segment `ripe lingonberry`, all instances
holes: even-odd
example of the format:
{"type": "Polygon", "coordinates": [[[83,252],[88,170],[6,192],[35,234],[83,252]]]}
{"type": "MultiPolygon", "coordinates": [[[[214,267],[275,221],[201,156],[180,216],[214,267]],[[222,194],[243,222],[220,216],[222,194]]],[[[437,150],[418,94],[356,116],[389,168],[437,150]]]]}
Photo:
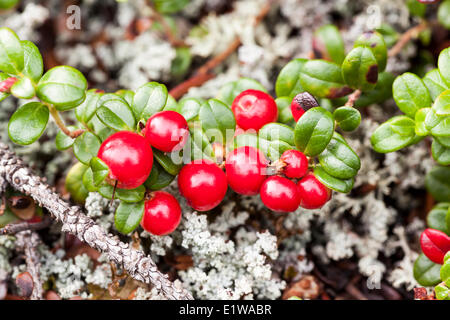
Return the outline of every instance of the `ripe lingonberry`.
{"type": "Polygon", "coordinates": [[[109,168],[109,179],[112,184],[117,180],[117,187],[125,189],[133,189],[143,184],[148,177],[151,171],[153,162],[153,155],[151,147],[145,138],[136,133],[125,131],[121,131],[113,134],[102,143],[97,155],[109,168]]]}
{"type": "Polygon", "coordinates": [[[204,159],[202,160],[195,160],[183,167],[178,176],[178,185],[180,192],[186,199],[189,205],[194,209],[198,211],[207,211],[212,209],[218,205],[223,199],[227,190],[227,179],[225,174],[218,166],[218,165],[209,160],[204,159]]]}
{"type": "Polygon", "coordinates": [[[151,192],[150,199],[145,201],[144,215],[141,221],[141,226],[148,232],[154,235],[158,235],[159,236],[168,234],[175,230],[179,224],[181,219],[181,208],[176,198],[167,192],[160,191],[151,192]]]}
{"type": "Polygon", "coordinates": [[[232,104],[232,110],[235,116],[237,125],[244,130],[253,129],[257,131],[266,124],[277,120],[278,114],[278,109],[274,99],[268,94],[264,92],[252,89],[250,89],[242,92],[235,98],[232,104]]]}
{"type": "Polygon", "coordinates": [[[320,106],[319,105],[317,101],[310,93],[306,92],[302,92],[302,93],[297,94],[292,101],[291,106],[291,110],[294,120],[297,122],[300,117],[307,111],[312,108],[320,106]]]}
{"type": "Polygon", "coordinates": [[[439,264],[443,264],[444,257],[447,252],[450,251],[450,237],[443,232],[435,229],[428,228],[423,231],[420,237],[420,242],[423,253],[432,261],[439,264]]]}
{"type": "Polygon", "coordinates": [[[299,181],[297,185],[300,198],[300,206],[306,209],[317,209],[322,207],[331,197],[331,190],[321,183],[312,173],[309,173],[299,181]]]}
{"type": "Polygon", "coordinates": [[[308,169],[308,160],[306,156],[301,152],[297,150],[287,150],[281,155],[280,159],[284,165],[282,172],[289,178],[299,178],[303,177],[306,173],[308,169]]]}
{"type": "Polygon", "coordinates": [[[235,149],[226,156],[226,174],[229,186],[237,193],[245,195],[257,195],[262,184],[266,178],[266,170],[268,162],[263,153],[254,147],[245,146],[235,149]]]}
{"type": "Polygon", "coordinates": [[[270,209],[277,212],[291,212],[296,210],[299,206],[300,198],[298,193],[296,184],[292,181],[286,178],[278,176],[271,176],[264,181],[261,187],[260,192],[260,196],[263,203],[270,209]]]}
{"type": "Polygon", "coordinates": [[[184,117],[180,113],[173,111],[161,111],[150,117],[147,122],[144,135],[150,145],[164,152],[172,152],[181,150],[185,144],[189,134],[188,125],[184,117]]]}

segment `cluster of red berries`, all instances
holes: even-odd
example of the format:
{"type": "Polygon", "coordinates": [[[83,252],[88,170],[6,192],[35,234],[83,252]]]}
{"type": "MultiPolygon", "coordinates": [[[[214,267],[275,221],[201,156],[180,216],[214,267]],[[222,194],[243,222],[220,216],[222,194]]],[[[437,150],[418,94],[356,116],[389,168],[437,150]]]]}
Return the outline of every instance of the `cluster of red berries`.
{"type": "MultiPolygon", "coordinates": [[[[277,162],[271,165],[262,152],[255,148],[246,146],[235,149],[225,156],[225,173],[218,164],[206,159],[195,160],[183,166],[178,176],[178,186],[181,194],[192,208],[198,211],[207,211],[213,209],[223,200],[229,186],[236,192],[243,195],[255,195],[259,193],[262,201],[269,209],[279,212],[290,212],[296,210],[299,206],[309,209],[321,208],[331,197],[331,190],[318,181],[314,175],[308,171],[308,158],[298,150],[286,150],[277,162]],[[268,176],[269,166],[277,168],[276,175],[268,176]],[[293,179],[299,180],[296,184],[293,179]]],[[[141,134],[125,131],[115,133],[103,142],[98,152],[98,156],[109,168],[107,182],[120,188],[129,189],[136,188],[144,183],[152,171],[153,159],[152,147],[167,153],[181,150],[187,141],[189,133],[187,122],[182,115],[174,111],[162,111],[149,118],[141,134]]],[[[278,108],[273,98],[265,92],[254,90],[245,90],[233,100],[232,109],[236,119],[237,127],[247,130],[252,129],[257,131],[266,124],[277,120],[278,108]]],[[[146,199],[144,213],[141,224],[144,229],[155,235],[163,235],[172,232],[179,224],[181,217],[180,205],[172,195],[163,191],[157,191],[149,194],[146,199]]]]}
{"type": "Polygon", "coordinates": [[[429,228],[424,230],[420,237],[420,241],[422,252],[432,261],[438,264],[443,264],[445,254],[450,251],[450,237],[442,231],[434,229],[429,228]]]}

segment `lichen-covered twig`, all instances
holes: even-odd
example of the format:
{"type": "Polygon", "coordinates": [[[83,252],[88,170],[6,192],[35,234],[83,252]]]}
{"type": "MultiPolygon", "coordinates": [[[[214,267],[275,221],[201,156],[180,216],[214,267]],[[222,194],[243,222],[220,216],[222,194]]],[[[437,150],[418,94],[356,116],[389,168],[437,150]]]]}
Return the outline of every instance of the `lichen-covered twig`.
{"type": "Polygon", "coordinates": [[[40,277],[40,255],[38,251],[37,252],[37,247],[40,243],[40,239],[37,233],[28,230],[19,232],[16,236],[17,240],[16,241],[17,248],[25,253],[25,259],[28,273],[30,274],[33,281],[33,287],[31,295],[31,300],[43,300],[43,292],[42,283],[40,277]]]}
{"type": "Polygon", "coordinates": [[[154,285],[163,295],[169,299],[192,299],[191,294],[183,288],[171,282],[167,276],[158,271],[157,267],[151,258],[147,256],[141,251],[131,248],[129,244],[122,242],[112,235],[107,233],[90,218],[86,216],[78,206],[71,206],[66,202],[45,183],[37,176],[9,149],[7,145],[0,143],[0,186],[3,179],[7,181],[13,188],[32,197],[40,206],[46,208],[58,221],[62,222],[62,230],[71,233],[92,247],[106,254],[110,260],[123,267],[128,273],[132,277],[140,281],[154,285]]]}
{"type": "Polygon", "coordinates": [[[22,231],[29,230],[34,230],[32,231],[43,229],[50,225],[51,220],[50,217],[46,216],[42,219],[43,220],[38,222],[32,223],[26,221],[22,222],[9,224],[4,227],[5,228],[0,228],[0,235],[12,235],[22,231]]]}

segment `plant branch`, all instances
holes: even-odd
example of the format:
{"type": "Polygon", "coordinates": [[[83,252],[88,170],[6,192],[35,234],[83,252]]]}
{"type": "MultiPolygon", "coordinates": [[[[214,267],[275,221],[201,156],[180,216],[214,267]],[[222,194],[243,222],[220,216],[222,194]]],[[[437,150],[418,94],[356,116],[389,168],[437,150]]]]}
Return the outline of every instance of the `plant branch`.
{"type": "MultiPolygon", "coordinates": [[[[176,99],[178,99],[186,93],[187,93],[190,88],[200,86],[207,81],[215,77],[215,75],[210,73],[211,71],[219,65],[225,60],[233,53],[237,50],[241,44],[241,39],[237,36],[229,45],[225,50],[209,60],[195,72],[193,76],[170,90],[169,94],[173,96],[176,99]]],[[[273,0],[269,0],[262,8],[258,14],[254,17],[252,22],[253,26],[257,26],[263,19],[267,15],[270,10],[273,0]]]]}
{"type": "Polygon", "coordinates": [[[349,95],[348,100],[345,104],[346,107],[353,107],[356,101],[358,100],[362,93],[362,91],[358,89],[359,90],[355,90],[352,94],[349,95]]]}
{"type": "Polygon", "coordinates": [[[55,122],[64,134],[72,138],[76,138],[81,135],[84,131],[83,129],[79,129],[72,131],[68,129],[59,115],[59,113],[52,105],[48,104],[46,104],[49,109],[50,113],[55,121],[55,122]]]}
{"type": "Polygon", "coordinates": [[[16,244],[19,250],[23,251],[25,254],[25,259],[28,271],[33,281],[33,289],[31,295],[31,300],[43,300],[43,293],[42,282],[40,278],[40,255],[36,248],[41,242],[37,233],[28,230],[17,233],[16,238],[16,244]]]}
{"type": "Polygon", "coordinates": [[[161,25],[165,35],[166,35],[167,39],[171,44],[172,46],[177,47],[187,47],[188,45],[182,40],[177,37],[173,32],[170,26],[165,19],[164,16],[159,13],[154,7],[150,1],[148,1],[148,2],[151,7],[153,12],[153,16],[157,22],[159,22],[161,25]]]}
{"type": "Polygon", "coordinates": [[[15,189],[31,197],[42,207],[46,208],[54,218],[62,223],[62,231],[71,233],[92,247],[106,254],[110,261],[114,262],[125,269],[132,278],[155,286],[167,299],[192,299],[192,295],[188,291],[169,280],[167,275],[161,273],[152,259],[141,251],[133,249],[128,243],[124,243],[103,229],[83,213],[80,207],[70,205],[66,202],[44,182],[42,178],[34,174],[29,167],[10,150],[7,145],[0,143],[0,181],[5,180],[15,189]]]}
{"type": "Polygon", "coordinates": [[[0,228],[0,235],[13,235],[22,231],[29,230],[30,230],[34,231],[43,229],[50,225],[51,221],[50,217],[46,216],[45,216],[42,221],[33,223],[26,222],[26,221],[18,223],[14,223],[6,225],[4,228],[0,228]]]}
{"type": "Polygon", "coordinates": [[[388,55],[389,57],[393,57],[400,53],[403,48],[408,44],[411,39],[415,38],[424,30],[428,27],[428,24],[424,19],[421,23],[411,28],[404,33],[402,35],[395,45],[389,50],[388,55]]]}

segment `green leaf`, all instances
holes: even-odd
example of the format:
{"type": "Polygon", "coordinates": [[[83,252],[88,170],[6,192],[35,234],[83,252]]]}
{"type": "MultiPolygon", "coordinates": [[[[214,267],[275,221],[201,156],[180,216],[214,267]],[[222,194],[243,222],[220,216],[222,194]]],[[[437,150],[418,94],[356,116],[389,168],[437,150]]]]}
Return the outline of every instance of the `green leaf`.
{"type": "Polygon", "coordinates": [[[382,23],[380,27],[375,30],[380,33],[383,37],[387,47],[389,48],[395,45],[400,37],[399,33],[390,25],[386,23],[382,23]]]}
{"type": "Polygon", "coordinates": [[[177,12],[183,9],[189,2],[189,0],[151,0],[154,2],[156,10],[161,13],[164,14],[172,14],[177,12]]]}
{"type": "Polygon", "coordinates": [[[79,121],[87,125],[88,123],[92,118],[95,114],[97,107],[97,105],[99,101],[103,94],[103,93],[99,92],[98,89],[92,89],[87,91],[85,100],[84,100],[82,104],[78,106],[75,110],[75,114],[78,120],[79,121]]]}
{"type": "Polygon", "coordinates": [[[364,107],[376,103],[381,103],[387,100],[392,97],[392,85],[395,79],[394,75],[388,72],[381,72],[378,76],[378,80],[376,85],[374,89],[367,92],[363,92],[361,96],[355,103],[355,107],[364,107]]]}
{"type": "Polygon", "coordinates": [[[329,24],[321,27],[315,31],[313,41],[313,47],[314,53],[317,58],[324,59],[340,64],[342,63],[345,57],[345,47],[344,42],[340,33],[337,27],[331,24],[329,24]]]}
{"type": "Polygon", "coordinates": [[[95,186],[98,186],[105,180],[109,173],[109,168],[101,159],[97,157],[93,157],[90,162],[90,167],[92,171],[93,175],[93,182],[95,186]]]}
{"type": "Polygon", "coordinates": [[[163,109],[165,111],[170,111],[168,110],[179,112],[179,109],[177,101],[170,95],[168,95],[168,98],[165,105],[163,109]]]}
{"type": "Polygon", "coordinates": [[[78,162],[68,171],[65,182],[65,188],[70,194],[73,200],[78,203],[83,204],[89,193],[82,183],[83,177],[88,167],[79,162],[78,162]]]}
{"type": "Polygon", "coordinates": [[[236,126],[236,122],[233,113],[229,107],[220,101],[216,99],[210,99],[202,105],[199,112],[199,118],[202,127],[211,142],[216,142],[221,143],[225,145],[226,141],[232,140],[236,126]]]}
{"type": "Polygon", "coordinates": [[[81,136],[77,137],[73,145],[73,150],[74,154],[79,161],[86,165],[89,165],[92,158],[96,156],[100,147],[101,143],[100,139],[94,134],[90,132],[84,132],[81,136]]]}
{"type": "Polygon", "coordinates": [[[277,121],[284,124],[288,124],[290,125],[295,123],[294,120],[290,106],[291,106],[292,98],[288,97],[280,97],[275,100],[278,110],[278,117],[277,121]]]}
{"type": "Polygon", "coordinates": [[[413,16],[422,17],[425,15],[426,11],[426,4],[422,3],[417,0],[407,0],[406,3],[409,11],[413,16]]]}
{"type": "Polygon", "coordinates": [[[129,90],[122,89],[117,91],[116,92],[115,94],[123,98],[130,107],[133,103],[134,96],[135,94],[133,91],[129,90]]]}
{"type": "Polygon", "coordinates": [[[431,97],[433,101],[443,92],[449,88],[443,79],[438,69],[433,69],[427,73],[423,79],[423,81],[428,89],[430,93],[431,97]]]}
{"type": "Polygon", "coordinates": [[[444,259],[444,263],[442,267],[441,266],[440,274],[441,280],[448,286],[450,286],[450,260],[448,260],[450,255],[447,253],[444,259]]]}
{"type": "MultiPolygon", "coordinates": [[[[436,137],[449,137],[450,135],[450,116],[445,116],[447,117],[438,117],[439,121],[436,125],[431,128],[431,134],[436,137]]],[[[429,112],[427,116],[428,118],[428,115],[432,114],[432,112],[429,112]]]]}
{"type": "Polygon", "coordinates": [[[449,211],[450,207],[450,203],[446,202],[443,202],[433,207],[433,209],[428,213],[427,218],[427,223],[428,227],[434,229],[439,230],[449,235],[450,231],[447,226],[446,218],[447,214],[449,211]]]}
{"type": "Polygon", "coordinates": [[[440,52],[438,63],[438,67],[439,71],[447,85],[448,86],[450,86],[450,48],[448,48],[440,52]]]}
{"type": "Polygon", "coordinates": [[[414,276],[418,283],[424,286],[431,286],[435,285],[440,282],[440,265],[435,263],[429,260],[422,252],[417,259],[414,264],[414,276]]]}
{"type": "Polygon", "coordinates": [[[163,85],[156,82],[149,82],[138,88],[134,96],[132,108],[135,117],[138,121],[142,119],[146,120],[150,117],[157,112],[161,111],[164,107],[168,98],[168,94],[166,86],[163,85]]]}
{"type": "Polygon", "coordinates": [[[267,92],[265,88],[257,81],[252,79],[246,78],[240,78],[239,80],[231,82],[226,84],[221,88],[217,99],[221,101],[230,106],[237,95],[238,96],[242,92],[249,89],[253,89],[262,91],[267,92]]]}
{"type": "Polygon", "coordinates": [[[359,157],[357,155],[348,144],[342,141],[344,139],[340,137],[341,139],[332,138],[330,142],[326,148],[318,157],[320,163],[323,169],[329,174],[337,178],[342,179],[349,179],[355,176],[359,170],[361,165],[359,157]]]}
{"type": "Polygon", "coordinates": [[[334,122],[332,114],[323,108],[316,107],[307,111],[298,121],[295,128],[295,146],[307,156],[315,156],[321,153],[326,148],[332,137],[334,130],[334,122]]]}
{"type": "Polygon", "coordinates": [[[420,109],[430,107],[432,103],[431,98],[429,92],[427,88],[423,82],[417,75],[410,73],[406,73],[396,78],[393,84],[393,96],[400,110],[405,113],[408,117],[414,118],[416,112],[420,109]]]}
{"type": "Polygon", "coordinates": [[[450,23],[449,19],[450,15],[450,1],[448,0],[446,0],[439,5],[439,6],[437,15],[439,23],[443,25],[445,28],[450,30],[450,23]]]}
{"type": "Polygon", "coordinates": [[[421,136],[426,136],[430,133],[429,132],[428,128],[426,127],[425,120],[427,116],[428,112],[430,112],[431,108],[423,108],[419,110],[418,110],[415,115],[415,131],[416,135],[421,136]]]}
{"type": "Polygon", "coordinates": [[[300,76],[300,83],[304,90],[307,91],[316,97],[332,99],[342,97],[349,94],[352,90],[346,85],[342,77],[341,67],[334,63],[323,60],[308,60],[303,66],[300,76]]]}
{"type": "Polygon", "coordinates": [[[129,203],[133,203],[138,202],[144,199],[145,193],[145,187],[142,185],[134,189],[126,189],[116,188],[115,193],[114,192],[114,187],[105,182],[98,187],[98,191],[103,197],[111,200],[114,193],[114,198],[129,203]]]}
{"type": "Polygon", "coordinates": [[[428,172],[425,178],[425,185],[428,191],[432,195],[435,200],[442,202],[446,202],[450,200],[450,167],[435,166],[428,172]]]}
{"type": "Polygon", "coordinates": [[[29,145],[38,139],[44,131],[47,125],[49,117],[49,111],[46,106],[38,102],[31,102],[19,107],[11,117],[8,126],[8,133],[11,140],[15,143],[23,145],[29,145]]]}
{"type": "Polygon", "coordinates": [[[90,192],[96,192],[98,189],[98,185],[97,187],[94,183],[94,179],[92,170],[89,166],[88,168],[85,172],[82,178],[82,182],[84,187],[90,192]]]}
{"type": "Polygon", "coordinates": [[[159,150],[155,149],[153,149],[153,153],[154,157],[158,162],[164,169],[166,171],[172,175],[176,176],[181,169],[183,165],[182,161],[178,164],[175,164],[171,157],[171,154],[166,154],[159,150]]]}
{"type": "Polygon", "coordinates": [[[178,105],[179,113],[183,115],[187,122],[196,119],[199,113],[201,107],[203,103],[201,100],[194,98],[184,98],[179,101],[178,105]]]}
{"type": "Polygon", "coordinates": [[[346,193],[350,192],[353,187],[354,182],[354,178],[347,179],[345,180],[337,178],[329,174],[320,166],[316,166],[314,169],[314,176],[327,187],[338,192],[345,193],[346,193]]]}
{"type": "Polygon", "coordinates": [[[445,285],[441,283],[442,284],[438,284],[435,288],[435,293],[437,300],[450,300],[450,289],[445,285]]]}
{"type": "Polygon", "coordinates": [[[117,230],[123,234],[127,234],[131,232],[138,227],[144,213],[144,200],[136,203],[129,203],[121,202],[118,207],[115,213],[115,226],[117,230]]]}
{"type": "Polygon", "coordinates": [[[295,95],[299,93],[304,91],[304,90],[300,83],[300,75],[302,71],[303,67],[307,60],[307,59],[298,58],[291,61],[282,68],[277,78],[275,88],[277,97],[281,97],[285,96],[292,99],[295,95]]]}
{"type": "Polygon", "coordinates": [[[118,100],[113,99],[104,101],[97,109],[96,112],[98,118],[107,126],[117,131],[131,131],[135,128],[136,122],[133,113],[131,109],[128,105],[125,100],[118,100]]]}
{"type": "Polygon", "coordinates": [[[16,81],[10,90],[12,95],[20,99],[30,99],[34,97],[35,95],[35,90],[31,79],[27,77],[23,77],[16,81]]]}
{"type": "Polygon", "coordinates": [[[154,161],[153,167],[149,177],[144,184],[146,188],[147,188],[153,191],[162,189],[163,188],[167,186],[174,180],[175,176],[171,175],[164,170],[159,164],[159,163],[154,161]]]}
{"type": "Polygon", "coordinates": [[[442,145],[448,148],[450,148],[450,136],[446,136],[448,137],[434,137],[434,139],[435,139],[442,145]]]}
{"type": "Polygon", "coordinates": [[[188,71],[192,61],[192,56],[189,48],[185,47],[178,47],[180,48],[176,48],[176,56],[174,60],[172,61],[171,70],[172,77],[179,78],[185,75],[187,71],[188,71]]]}
{"type": "Polygon", "coordinates": [[[387,62],[387,47],[385,41],[383,37],[380,32],[374,31],[369,31],[363,33],[355,42],[353,47],[358,47],[362,46],[365,47],[370,48],[373,54],[376,59],[378,67],[378,71],[381,72],[385,70],[387,62]]]}
{"type": "Polygon", "coordinates": [[[361,121],[361,117],[360,113],[357,109],[350,107],[343,106],[336,109],[333,114],[335,120],[342,130],[347,131],[352,131],[359,127],[361,121]]]}
{"type": "Polygon", "coordinates": [[[190,130],[190,135],[189,139],[191,148],[188,148],[182,152],[184,152],[183,157],[189,157],[193,160],[207,158],[212,159],[214,155],[213,149],[208,136],[204,132],[201,127],[200,128],[198,123],[195,125],[190,127],[189,132],[190,130]]]}
{"type": "Polygon", "coordinates": [[[43,75],[38,84],[37,91],[37,95],[41,100],[53,105],[54,105],[57,110],[62,111],[71,109],[81,104],[85,98],[87,86],[87,81],[81,72],[69,66],[59,66],[51,69],[43,75]]]}
{"type": "Polygon", "coordinates": [[[371,90],[375,87],[378,80],[378,68],[377,61],[371,50],[367,47],[358,46],[351,50],[342,64],[342,73],[344,81],[351,87],[355,89],[359,89],[363,91],[367,91],[371,90]]]}
{"type": "Polygon", "coordinates": [[[38,48],[30,41],[24,39],[21,43],[23,49],[24,55],[24,63],[23,74],[30,78],[35,82],[39,81],[39,80],[43,73],[43,60],[38,48]]]}
{"type": "Polygon", "coordinates": [[[437,98],[432,107],[437,115],[440,116],[450,116],[450,90],[445,90],[447,91],[442,92],[437,98]]]}
{"type": "MultiPolygon", "coordinates": [[[[270,123],[263,126],[258,132],[257,145],[256,147],[262,151],[265,155],[273,161],[278,160],[284,151],[294,149],[294,130],[290,127],[286,125],[278,123],[270,123]]],[[[241,140],[235,140],[239,143],[245,142],[244,137],[238,138],[241,140]]],[[[248,142],[253,143],[251,136],[248,142]]]]}
{"type": "MultiPolygon", "coordinates": [[[[76,140],[68,136],[61,131],[58,131],[58,132],[55,139],[56,148],[59,150],[65,150],[71,147],[75,141],[76,140]]],[[[71,131],[75,130],[78,128],[74,126],[68,126],[67,128],[71,131]]]]}
{"type": "Polygon", "coordinates": [[[17,75],[23,70],[24,66],[24,54],[22,46],[20,41],[16,34],[10,29],[3,26],[0,30],[0,70],[6,73],[17,75]]]}
{"type": "Polygon", "coordinates": [[[20,1],[18,0],[1,0],[0,3],[0,9],[7,10],[5,9],[9,9],[15,6],[20,1]]]}
{"type": "Polygon", "coordinates": [[[435,139],[433,141],[431,151],[432,149],[432,155],[435,161],[436,161],[440,164],[446,166],[450,165],[450,148],[446,147],[441,144],[435,139]]]}
{"type": "Polygon", "coordinates": [[[396,151],[405,147],[409,145],[416,138],[415,131],[415,121],[405,116],[397,116],[392,118],[378,127],[372,135],[371,139],[371,143],[375,151],[381,153],[386,153],[396,151]]]}

